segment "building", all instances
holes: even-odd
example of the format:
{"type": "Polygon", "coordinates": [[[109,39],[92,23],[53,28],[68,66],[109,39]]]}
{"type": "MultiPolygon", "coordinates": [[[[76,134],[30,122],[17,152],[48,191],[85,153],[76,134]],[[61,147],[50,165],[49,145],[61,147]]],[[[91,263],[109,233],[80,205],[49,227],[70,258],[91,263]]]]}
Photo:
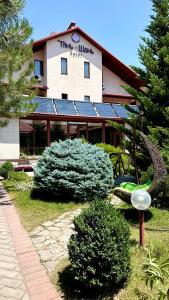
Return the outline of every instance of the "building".
{"type": "Polygon", "coordinates": [[[46,145],[50,145],[51,141],[62,139],[69,137],[71,138],[84,136],[88,140],[93,143],[100,142],[105,142],[118,145],[120,141],[120,133],[108,125],[107,120],[112,120],[123,123],[123,117],[127,117],[126,111],[122,104],[127,103],[135,106],[135,101],[131,95],[127,93],[123,86],[128,85],[138,89],[141,87],[141,82],[136,78],[136,73],[120,61],[100,45],[73,22],[72,21],[67,30],[60,33],[52,33],[47,37],[37,41],[33,45],[35,71],[37,96],[33,101],[39,104],[35,112],[25,118],[10,120],[8,126],[0,130],[0,159],[18,159],[21,151],[28,154],[40,154],[46,145]]]}

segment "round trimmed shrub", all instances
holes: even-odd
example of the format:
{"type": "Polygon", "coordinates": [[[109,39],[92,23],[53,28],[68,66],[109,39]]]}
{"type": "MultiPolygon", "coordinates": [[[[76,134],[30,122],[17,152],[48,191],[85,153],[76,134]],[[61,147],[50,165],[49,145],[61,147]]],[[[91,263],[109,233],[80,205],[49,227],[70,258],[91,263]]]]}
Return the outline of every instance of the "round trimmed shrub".
{"type": "Polygon", "coordinates": [[[12,163],[9,161],[7,161],[1,165],[0,170],[0,176],[1,176],[5,179],[7,179],[9,175],[10,172],[13,171],[14,171],[14,167],[12,163]]]}
{"type": "Polygon", "coordinates": [[[83,210],[81,214],[74,219],[75,233],[70,237],[68,248],[72,272],[74,275],[75,281],[76,279],[83,288],[95,288],[96,290],[109,291],[123,286],[129,277],[131,268],[130,265],[130,238],[129,225],[119,211],[111,205],[108,201],[102,200],[93,201],[89,208],[83,210]]]}
{"type": "Polygon", "coordinates": [[[35,170],[34,182],[37,187],[57,195],[67,196],[70,198],[77,199],[81,201],[91,200],[94,198],[102,198],[109,194],[113,186],[113,173],[111,161],[106,153],[102,149],[88,143],[83,143],[81,139],[67,140],[52,143],[50,147],[46,148],[38,162],[35,170]]]}

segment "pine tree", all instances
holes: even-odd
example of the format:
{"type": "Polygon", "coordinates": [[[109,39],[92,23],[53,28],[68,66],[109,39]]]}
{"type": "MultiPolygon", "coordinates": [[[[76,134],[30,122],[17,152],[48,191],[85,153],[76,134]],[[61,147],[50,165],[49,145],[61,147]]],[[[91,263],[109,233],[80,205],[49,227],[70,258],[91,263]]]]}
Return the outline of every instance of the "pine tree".
{"type": "MultiPolygon", "coordinates": [[[[29,100],[33,98],[34,94],[31,89],[34,81],[31,76],[33,70],[32,41],[30,37],[32,30],[26,18],[21,17],[21,13],[24,6],[24,0],[1,0],[0,3],[0,117],[8,118],[26,114],[31,112],[34,110],[34,106],[30,104],[29,100]]],[[[0,126],[7,124],[1,120],[0,126]]]]}
{"type": "MultiPolygon", "coordinates": [[[[144,81],[144,90],[137,90],[131,87],[125,87],[128,92],[140,103],[139,111],[134,111],[128,106],[125,107],[132,113],[131,118],[124,121],[132,127],[132,130],[124,129],[123,126],[113,125],[127,134],[132,142],[133,128],[140,130],[149,136],[152,141],[157,145],[169,165],[169,0],[152,0],[152,7],[153,13],[150,17],[150,22],[145,30],[147,34],[146,37],[142,37],[143,42],[139,47],[138,51],[139,59],[143,67],[143,69],[135,67],[132,68],[137,72],[139,78],[144,81]]],[[[142,145],[136,136],[136,143],[140,146],[136,149],[142,149],[142,145]]]]}

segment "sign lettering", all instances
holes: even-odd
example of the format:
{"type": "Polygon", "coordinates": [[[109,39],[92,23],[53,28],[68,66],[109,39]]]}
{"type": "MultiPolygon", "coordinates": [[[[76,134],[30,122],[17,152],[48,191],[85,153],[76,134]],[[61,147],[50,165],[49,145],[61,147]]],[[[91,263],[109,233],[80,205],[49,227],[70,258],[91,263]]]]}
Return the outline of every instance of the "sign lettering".
{"type": "Polygon", "coordinates": [[[69,48],[71,50],[75,49],[76,50],[77,50],[82,53],[87,53],[94,54],[94,53],[93,49],[83,46],[85,45],[80,45],[73,47],[71,43],[68,43],[64,41],[58,40],[59,44],[60,42],[60,47],[65,48],[69,48]]]}

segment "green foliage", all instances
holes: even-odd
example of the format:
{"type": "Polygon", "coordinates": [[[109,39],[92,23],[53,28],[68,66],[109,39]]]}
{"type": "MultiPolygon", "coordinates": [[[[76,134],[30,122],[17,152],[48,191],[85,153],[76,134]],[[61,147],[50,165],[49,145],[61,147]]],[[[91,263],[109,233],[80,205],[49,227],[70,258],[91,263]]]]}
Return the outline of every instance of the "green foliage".
{"type": "Polygon", "coordinates": [[[75,233],[70,238],[68,247],[72,270],[77,281],[87,288],[94,288],[104,290],[110,290],[118,288],[124,284],[129,277],[131,268],[130,265],[130,237],[129,226],[120,213],[107,201],[97,200],[91,204],[89,208],[83,210],[81,214],[74,219],[75,233]]]}
{"type": "Polygon", "coordinates": [[[114,146],[109,144],[101,143],[97,143],[96,146],[101,147],[104,151],[110,155],[115,154],[113,153],[123,152],[123,151],[119,146],[117,147],[114,146]]]}
{"type": "Polygon", "coordinates": [[[15,189],[13,190],[25,192],[30,192],[32,189],[33,191],[34,185],[32,181],[22,181],[20,182],[14,182],[13,188],[15,189]]]}
{"type": "Polygon", "coordinates": [[[153,180],[153,167],[154,166],[150,165],[147,170],[147,171],[142,172],[141,174],[140,183],[143,184],[147,182],[149,180],[153,180]]]}
{"type": "MultiPolygon", "coordinates": [[[[168,98],[169,92],[169,0],[152,0],[152,4],[153,12],[150,18],[150,22],[146,29],[147,37],[142,38],[143,43],[139,46],[138,52],[140,61],[144,68],[143,70],[139,68],[135,68],[138,74],[138,77],[144,80],[144,91],[134,89],[133,87],[125,87],[128,92],[140,103],[140,111],[132,114],[131,120],[126,120],[126,123],[130,124],[131,130],[127,130],[128,132],[117,124],[113,124],[113,126],[125,132],[131,140],[132,145],[133,127],[149,136],[152,141],[159,147],[167,165],[169,165],[169,102],[168,98]]],[[[136,145],[137,151],[140,151],[144,153],[143,146],[140,140],[136,140],[136,145]]],[[[145,159],[144,157],[142,163],[143,167],[145,159]]],[[[130,110],[128,105],[126,109],[130,110]]]]}
{"type": "Polygon", "coordinates": [[[0,176],[1,176],[5,179],[7,179],[9,175],[9,172],[14,171],[14,169],[13,165],[10,161],[6,161],[5,163],[1,165],[0,170],[0,176]]]}
{"type": "MultiPolygon", "coordinates": [[[[30,79],[33,70],[32,53],[32,40],[30,40],[30,36],[32,32],[32,30],[28,22],[25,18],[21,18],[21,12],[24,6],[25,1],[21,0],[12,0],[8,1],[0,1],[0,100],[1,98],[0,113],[1,117],[7,118],[20,115],[24,115],[34,110],[34,106],[30,104],[28,100],[32,99],[35,94],[31,92],[32,84],[34,83],[34,79],[30,79]],[[22,95],[30,95],[26,97],[22,95]]],[[[6,121],[1,121],[0,126],[6,125],[6,121]]]]}
{"type": "Polygon", "coordinates": [[[8,177],[6,181],[5,181],[8,186],[14,191],[22,191],[24,192],[33,190],[34,186],[33,182],[31,177],[26,174],[25,172],[21,171],[11,171],[8,173],[8,177]]]}
{"type": "Polygon", "coordinates": [[[25,181],[23,182],[27,181],[30,181],[31,179],[32,178],[28,176],[25,172],[21,171],[16,171],[18,172],[14,171],[10,171],[12,172],[9,172],[8,180],[12,181],[16,181],[18,182],[25,181]]]}
{"type": "MultiPolygon", "coordinates": [[[[118,147],[113,146],[113,145],[102,143],[98,143],[95,145],[103,149],[109,156],[112,162],[112,164],[114,167],[119,163],[118,159],[120,158],[116,155],[113,154],[117,153],[124,153],[124,150],[118,146],[118,147]]],[[[128,157],[127,153],[121,155],[122,162],[120,165],[120,174],[118,174],[118,175],[122,174],[124,170],[122,170],[122,163],[123,165],[126,170],[127,168],[128,170],[129,174],[132,168],[131,164],[130,166],[130,170],[129,170],[127,164],[128,166],[128,157]]],[[[119,171],[118,169],[117,172],[119,171]]]]}
{"type": "Polygon", "coordinates": [[[35,168],[35,173],[34,180],[35,184],[38,188],[52,193],[56,195],[68,195],[74,199],[82,201],[88,201],[94,198],[102,198],[109,194],[113,185],[113,173],[111,161],[106,153],[98,147],[95,146],[88,143],[83,143],[80,138],[72,140],[68,139],[66,140],[52,143],[50,147],[46,148],[38,162],[35,168]]]}
{"type": "Polygon", "coordinates": [[[146,285],[149,285],[152,291],[154,288],[157,292],[157,298],[155,299],[161,300],[165,299],[169,299],[169,259],[165,260],[162,260],[160,263],[156,258],[152,258],[151,255],[151,253],[149,252],[148,256],[145,260],[145,262],[143,266],[143,268],[145,275],[144,279],[146,283],[146,285]],[[168,284],[168,286],[166,289],[166,285],[168,284]]]}

